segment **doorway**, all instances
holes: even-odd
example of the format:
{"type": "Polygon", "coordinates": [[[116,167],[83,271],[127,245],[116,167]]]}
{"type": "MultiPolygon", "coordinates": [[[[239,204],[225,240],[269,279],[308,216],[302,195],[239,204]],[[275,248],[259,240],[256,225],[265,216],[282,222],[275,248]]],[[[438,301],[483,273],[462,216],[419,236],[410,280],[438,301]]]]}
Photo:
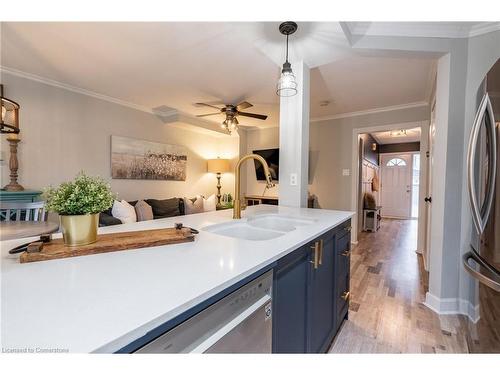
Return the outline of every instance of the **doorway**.
{"type": "MultiPolygon", "coordinates": [[[[389,154],[404,155],[405,163],[410,166],[409,173],[406,178],[405,190],[411,190],[407,193],[409,198],[406,202],[404,214],[392,214],[393,217],[416,220],[415,227],[417,231],[417,242],[411,247],[419,253],[423,253],[425,243],[426,211],[424,200],[427,190],[427,136],[429,125],[427,121],[360,128],[353,130],[353,147],[356,151],[353,155],[353,172],[352,176],[354,188],[351,195],[351,202],[352,210],[358,213],[358,220],[353,221],[352,243],[356,245],[358,236],[363,232],[364,212],[364,193],[368,191],[374,195],[378,208],[382,209],[382,194],[383,190],[382,175],[382,155],[389,154]],[[374,176],[378,180],[376,184],[372,184],[374,176]],[[374,159],[372,151],[376,151],[374,159]]],[[[384,157],[385,162],[390,161],[384,157]]]]}

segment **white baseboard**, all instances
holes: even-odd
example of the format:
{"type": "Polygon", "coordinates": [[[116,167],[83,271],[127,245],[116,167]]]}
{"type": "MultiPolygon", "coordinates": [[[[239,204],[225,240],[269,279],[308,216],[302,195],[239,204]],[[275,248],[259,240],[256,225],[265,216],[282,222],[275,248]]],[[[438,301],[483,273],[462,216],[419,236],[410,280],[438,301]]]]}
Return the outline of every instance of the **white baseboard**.
{"type": "Polygon", "coordinates": [[[358,241],[351,241],[351,245],[357,245],[358,243],[358,241]]]}
{"type": "Polygon", "coordinates": [[[438,314],[443,315],[457,314],[466,315],[472,323],[476,323],[480,318],[479,304],[475,306],[468,301],[463,299],[455,298],[443,298],[441,299],[427,292],[426,297],[424,304],[426,306],[438,314]]]}

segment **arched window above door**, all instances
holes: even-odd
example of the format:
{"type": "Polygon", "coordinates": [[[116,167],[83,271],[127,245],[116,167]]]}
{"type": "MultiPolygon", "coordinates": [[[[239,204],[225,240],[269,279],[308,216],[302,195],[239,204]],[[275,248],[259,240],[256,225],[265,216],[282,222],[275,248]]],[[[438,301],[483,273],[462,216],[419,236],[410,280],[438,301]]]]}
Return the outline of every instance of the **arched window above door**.
{"type": "Polygon", "coordinates": [[[403,159],[399,158],[391,158],[386,164],[386,166],[390,167],[399,166],[406,166],[406,163],[403,159]]]}

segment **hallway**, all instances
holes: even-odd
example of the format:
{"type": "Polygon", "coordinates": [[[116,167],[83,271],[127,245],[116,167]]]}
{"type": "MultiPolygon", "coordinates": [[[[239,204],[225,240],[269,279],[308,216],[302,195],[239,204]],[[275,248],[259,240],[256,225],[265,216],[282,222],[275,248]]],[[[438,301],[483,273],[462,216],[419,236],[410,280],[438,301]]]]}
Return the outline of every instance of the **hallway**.
{"type": "Polygon", "coordinates": [[[423,305],[427,282],[427,276],[423,269],[422,256],[415,254],[417,229],[417,220],[396,220],[384,219],[378,232],[374,233],[364,232],[360,234],[358,245],[353,247],[351,258],[351,286],[352,298],[350,304],[349,319],[345,323],[329,351],[333,353],[463,353],[468,351],[467,338],[465,334],[468,321],[467,317],[455,315],[440,316],[423,305]]]}

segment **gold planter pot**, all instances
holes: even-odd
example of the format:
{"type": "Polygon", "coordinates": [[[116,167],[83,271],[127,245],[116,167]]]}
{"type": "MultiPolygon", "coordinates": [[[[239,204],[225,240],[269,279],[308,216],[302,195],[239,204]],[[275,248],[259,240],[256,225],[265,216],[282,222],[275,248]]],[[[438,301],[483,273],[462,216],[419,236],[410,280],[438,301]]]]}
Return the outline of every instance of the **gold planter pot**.
{"type": "Polygon", "coordinates": [[[99,217],[99,213],[95,214],[77,215],[60,215],[60,220],[64,242],[68,246],[79,246],[93,243],[97,241],[97,232],[99,217]]]}

